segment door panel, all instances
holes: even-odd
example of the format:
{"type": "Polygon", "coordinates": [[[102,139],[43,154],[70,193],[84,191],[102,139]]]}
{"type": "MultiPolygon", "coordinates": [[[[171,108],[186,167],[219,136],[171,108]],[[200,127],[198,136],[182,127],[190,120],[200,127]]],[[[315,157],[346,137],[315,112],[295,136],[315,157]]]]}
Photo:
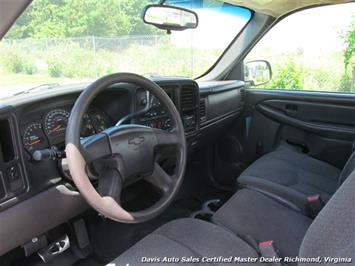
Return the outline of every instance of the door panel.
{"type": "Polygon", "coordinates": [[[253,120],[248,131],[253,132],[246,141],[248,148],[248,158],[252,161],[259,156],[256,146],[263,147],[261,153],[264,154],[274,149],[281,143],[286,143],[313,157],[326,161],[340,168],[342,168],[350,155],[355,137],[355,95],[347,94],[290,91],[246,89],[247,101],[244,118],[248,117],[253,120]]]}
{"type": "Polygon", "coordinates": [[[245,89],[245,107],[240,118],[235,123],[214,146],[214,178],[218,183],[228,187],[232,187],[240,173],[251,163],[261,156],[276,149],[281,144],[286,144],[295,149],[308,155],[331,164],[341,169],[345,164],[352,151],[355,135],[355,95],[345,94],[293,91],[245,89]]]}

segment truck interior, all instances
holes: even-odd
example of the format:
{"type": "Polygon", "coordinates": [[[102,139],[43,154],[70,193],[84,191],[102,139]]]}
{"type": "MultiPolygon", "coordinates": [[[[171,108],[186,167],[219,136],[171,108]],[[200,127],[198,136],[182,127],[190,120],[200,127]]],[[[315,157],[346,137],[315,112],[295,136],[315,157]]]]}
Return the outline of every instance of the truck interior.
{"type": "MultiPolygon", "coordinates": [[[[0,265],[8,266],[67,265],[227,265],[231,264],[260,265],[292,265],[329,264],[355,265],[355,68],[355,2],[346,0],[321,0],[299,1],[275,0],[200,0],[134,1],[140,4],[130,6],[131,14],[119,9],[131,1],[49,0],[1,0],[0,5],[0,102],[0,265]],[[111,14],[120,12],[135,23],[134,44],[119,46],[118,54],[126,48],[131,58],[121,56],[125,62],[105,73],[98,70],[101,65],[100,57],[104,55],[107,64],[115,60],[112,46],[105,48],[102,39],[91,37],[80,48],[95,44],[94,63],[86,64],[69,57],[77,47],[67,42],[62,55],[50,45],[64,36],[75,42],[79,39],[73,32],[80,30],[87,21],[82,19],[80,27],[74,21],[84,18],[70,4],[81,6],[83,11],[101,21],[96,30],[102,30],[106,24],[125,25],[123,21],[113,21],[111,14]],[[15,52],[26,44],[44,40],[47,46],[46,55],[33,45],[23,50],[24,56],[36,55],[31,64],[17,65],[13,73],[6,72],[5,59],[12,63],[17,59],[15,52]],[[295,52],[287,54],[287,62],[281,61],[267,49],[257,49],[267,41],[284,57],[286,48],[296,45],[295,52]],[[71,13],[70,27],[64,32],[59,20],[48,26],[59,10],[71,13]],[[68,72],[64,65],[78,70],[96,66],[95,74],[74,79],[76,72],[68,72]],[[332,23],[351,25],[339,34],[341,42],[329,37],[332,23]],[[143,46],[136,35],[146,31],[155,35],[143,46]],[[41,77],[41,82],[28,86],[24,77],[41,77]],[[109,16],[102,18],[96,15],[100,3],[109,16]],[[317,68],[310,70],[312,64],[302,59],[315,57],[317,68]],[[333,52],[329,47],[339,43],[344,52],[333,52]],[[322,53],[338,63],[334,66],[325,62],[322,53]],[[313,43],[310,50],[300,48],[305,43],[313,43]],[[306,67],[301,71],[295,63],[302,61],[306,67]],[[50,78],[40,71],[48,66],[50,78]],[[52,57],[52,61],[43,62],[43,57],[52,57]],[[32,26],[42,15],[44,20],[32,26]],[[283,35],[276,37],[278,29],[283,35]]],[[[64,12],[57,16],[64,20],[64,12]]],[[[113,36],[104,40],[112,42],[113,36]]]]}

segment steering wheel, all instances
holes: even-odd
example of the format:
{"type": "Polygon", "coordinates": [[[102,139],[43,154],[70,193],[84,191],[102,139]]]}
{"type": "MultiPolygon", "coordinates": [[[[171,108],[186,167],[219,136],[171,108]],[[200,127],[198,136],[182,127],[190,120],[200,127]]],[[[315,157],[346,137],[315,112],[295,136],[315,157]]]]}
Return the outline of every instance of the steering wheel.
{"type": "Polygon", "coordinates": [[[76,101],[70,115],[66,135],[66,153],[70,173],[76,186],[89,205],[105,216],[119,222],[128,223],[140,223],[155,217],[165,210],[176,196],[183,179],[185,171],[187,153],[184,129],[179,113],[168,95],[155,83],[139,75],[128,73],[117,73],[100,78],[85,89],[76,101]],[[171,119],[171,130],[162,130],[139,125],[120,125],[109,128],[90,137],[80,139],[81,128],[83,117],[94,98],[107,87],[117,83],[131,83],[143,88],[154,94],[167,109],[171,119]],[[162,196],[152,207],[136,212],[128,212],[120,206],[120,201],[123,184],[138,176],[141,177],[161,191],[162,196]],[[156,147],[173,144],[176,148],[176,165],[173,173],[169,175],[157,162],[155,156],[156,147]],[[87,172],[87,164],[100,161],[100,165],[98,193],[90,181],[87,172]]]}

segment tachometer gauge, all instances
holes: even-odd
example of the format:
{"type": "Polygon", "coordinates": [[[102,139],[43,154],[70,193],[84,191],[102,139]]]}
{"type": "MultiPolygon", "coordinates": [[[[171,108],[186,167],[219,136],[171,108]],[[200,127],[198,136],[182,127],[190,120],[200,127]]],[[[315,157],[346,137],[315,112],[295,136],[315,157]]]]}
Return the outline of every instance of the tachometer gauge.
{"type": "Polygon", "coordinates": [[[83,137],[87,137],[95,134],[96,132],[94,126],[93,126],[91,117],[87,114],[86,113],[83,117],[83,123],[81,132],[81,136],[83,137]]]}
{"type": "Polygon", "coordinates": [[[33,150],[43,149],[48,147],[48,142],[45,136],[42,127],[43,126],[39,123],[34,123],[32,124],[31,124],[27,127],[26,128],[23,135],[23,139],[24,147],[30,152],[35,151],[33,150]]]}
{"type": "Polygon", "coordinates": [[[63,109],[54,109],[47,114],[45,118],[45,128],[46,132],[49,136],[53,136],[57,135],[64,134],[66,130],[69,116],[69,112],[63,109]]]}

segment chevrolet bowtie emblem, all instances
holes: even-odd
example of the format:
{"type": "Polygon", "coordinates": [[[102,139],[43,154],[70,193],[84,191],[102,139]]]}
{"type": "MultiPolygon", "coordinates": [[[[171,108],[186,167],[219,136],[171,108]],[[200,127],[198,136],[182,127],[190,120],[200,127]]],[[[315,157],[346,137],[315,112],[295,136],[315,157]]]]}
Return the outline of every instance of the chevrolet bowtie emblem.
{"type": "Polygon", "coordinates": [[[139,145],[143,143],[145,139],[143,136],[138,136],[140,137],[132,137],[128,139],[128,144],[135,145],[139,145]]]}

